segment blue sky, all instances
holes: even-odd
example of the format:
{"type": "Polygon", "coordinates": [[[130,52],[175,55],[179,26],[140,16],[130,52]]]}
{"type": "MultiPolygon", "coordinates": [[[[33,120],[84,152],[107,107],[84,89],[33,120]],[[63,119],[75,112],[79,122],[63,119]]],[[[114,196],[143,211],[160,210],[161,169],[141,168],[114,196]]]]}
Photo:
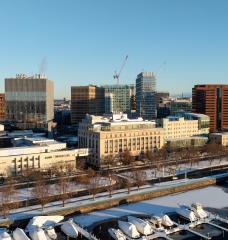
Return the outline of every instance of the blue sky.
{"type": "Polygon", "coordinates": [[[129,58],[120,80],[121,83],[134,83],[137,74],[143,70],[148,71],[154,71],[157,76],[157,90],[166,90],[174,94],[190,92],[193,85],[199,83],[228,83],[228,1],[224,0],[0,0],[0,90],[4,91],[4,78],[13,76],[17,73],[26,73],[31,74],[39,72],[41,63],[45,58],[46,64],[46,74],[55,84],[55,97],[70,97],[70,86],[74,85],[99,84],[115,83],[113,76],[114,71],[119,69],[124,57],[128,54],[129,58]]]}

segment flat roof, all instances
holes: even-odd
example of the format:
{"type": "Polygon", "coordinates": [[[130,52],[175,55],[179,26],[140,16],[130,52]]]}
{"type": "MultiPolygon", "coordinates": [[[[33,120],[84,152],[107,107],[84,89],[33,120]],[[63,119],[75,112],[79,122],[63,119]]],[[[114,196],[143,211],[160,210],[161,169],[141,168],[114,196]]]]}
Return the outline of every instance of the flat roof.
{"type": "Polygon", "coordinates": [[[220,132],[216,133],[211,133],[211,135],[220,135],[218,136],[224,135],[228,135],[228,132],[220,132]]]}
{"type": "MultiPolygon", "coordinates": [[[[15,156],[22,155],[33,154],[31,153],[26,153],[26,149],[33,149],[35,150],[40,148],[45,149],[49,147],[50,145],[32,145],[28,146],[24,146],[14,147],[4,148],[0,148],[0,157],[15,156]]],[[[55,143],[62,144],[66,144],[64,143],[55,141],[57,142],[55,143]]],[[[36,153],[38,152],[34,152],[32,153],[36,153]]]]}

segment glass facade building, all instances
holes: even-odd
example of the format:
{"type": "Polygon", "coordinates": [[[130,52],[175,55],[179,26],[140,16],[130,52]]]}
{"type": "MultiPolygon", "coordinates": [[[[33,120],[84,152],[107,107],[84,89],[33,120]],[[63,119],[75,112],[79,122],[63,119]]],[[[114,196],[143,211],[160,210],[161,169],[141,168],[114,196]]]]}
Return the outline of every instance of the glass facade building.
{"type": "Polygon", "coordinates": [[[122,112],[123,113],[127,113],[129,112],[131,108],[130,104],[131,102],[132,86],[130,85],[124,85],[117,84],[113,85],[104,85],[103,87],[105,91],[105,113],[109,114],[112,113],[118,113],[122,112]]]}
{"type": "Polygon", "coordinates": [[[156,118],[156,94],[155,96],[156,90],[156,79],[153,73],[151,72],[143,72],[139,74],[138,75],[136,81],[136,111],[138,116],[141,117],[146,120],[151,120],[156,118]]]}

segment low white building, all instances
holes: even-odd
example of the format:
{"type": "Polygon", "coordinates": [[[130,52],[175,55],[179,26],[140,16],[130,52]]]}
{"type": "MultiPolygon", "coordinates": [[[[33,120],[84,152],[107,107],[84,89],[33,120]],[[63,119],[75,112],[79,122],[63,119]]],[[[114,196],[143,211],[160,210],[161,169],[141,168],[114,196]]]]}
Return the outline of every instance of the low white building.
{"type": "Polygon", "coordinates": [[[14,139],[14,144],[20,147],[2,148],[0,150],[0,175],[17,175],[22,173],[29,169],[47,169],[51,167],[56,164],[66,162],[64,163],[69,163],[76,167],[76,160],[77,156],[88,156],[88,149],[67,149],[65,143],[58,142],[52,139],[40,138],[21,138],[17,139],[14,139]]]}

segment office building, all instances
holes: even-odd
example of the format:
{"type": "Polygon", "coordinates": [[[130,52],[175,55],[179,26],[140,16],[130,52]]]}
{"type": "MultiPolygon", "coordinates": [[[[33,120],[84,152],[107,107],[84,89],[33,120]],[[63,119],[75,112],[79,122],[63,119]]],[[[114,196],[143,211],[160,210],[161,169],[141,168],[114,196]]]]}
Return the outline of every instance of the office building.
{"type": "Polygon", "coordinates": [[[227,130],[228,128],[228,85],[216,84],[210,84],[206,85],[195,85],[193,89],[192,90],[192,111],[196,113],[201,113],[210,116],[210,132],[220,131],[227,130]]]}
{"type": "Polygon", "coordinates": [[[149,151],[153,151],[157,149],[161,149],[163,146],[163,128],[156,128],[155,122],[151,121],[145,121],[141,118],[133,119],[128,119],[126,114],[115,114],[110,117],[97,116],[87,115],[85,119],[79,124],[78,134],[79,140],[79,147],[83,148],[87,148],[91,149],[90,155],[87,160],[89,164],[93,165],[97,167],[102,167],[107,165],[107,161],[108,157],[112,157],[114,162],[116,158],[118,159],[119,154],[123,152],[128,150],[133,157],[138,157],[149,151]]]}
{"type": "Polygon", "coordinates": [[[105,91],[105,112],[106,114],[115,113],[121,113],[119,112],[125,113],[129,112],[131,107],[131,95],[133,95],[134,90],[132,90],[132,86],[131,85],[127,85],[117,84],[115,85],[104,85],[103,87],[105,91]]]}
{"type": "Polygon", "coordinates": [[[94,85],[90,85],[88,86],[72,86],[71,89],[71,123],[77,126],[82,120],[86,115],[86,114],[101,115],[104,113],[104,88],[95,86],[94,85]]]}
{"type": "Polygon", "coordinates": [[[139,74],[138,75],[136,81],[136,111],[138,116],[143,118],[145,120],[151,120],[156,118],[156,94],[155,96],[156,88],[156,79],[153,73],[149,72],[143,72],[139,74]]]}
{"type": "Polygon", "coordinates": [[[18,128],[23,129],[41,128],[48,129],[52,122],[54,116],[53,95],[54,93],[53,82],[47,79],[46,75],[37,74],[32,76],[28,76],[24,74],[17,74],[15,78],[5,78],[5,89],[6,111],[6,119],[15,123],[18,128]]]}
{"type": "Polygon", "coordinates": [[[5,94],[4,93],[0,93],[0,121],[4,121],[5,119],[5,94]]]}
{"type": "Polygon", "coordinates": [[[183,116],[172,116],[165,118],[161,120],[161,126],[164,130],[164,139],[165,141],[170,140],[180,139],[184,139],[195,136],[207,136],[209,133],[209,129],[210,119],[207,115],[199,114],[187,113],[183,113],[183,116]]]}

